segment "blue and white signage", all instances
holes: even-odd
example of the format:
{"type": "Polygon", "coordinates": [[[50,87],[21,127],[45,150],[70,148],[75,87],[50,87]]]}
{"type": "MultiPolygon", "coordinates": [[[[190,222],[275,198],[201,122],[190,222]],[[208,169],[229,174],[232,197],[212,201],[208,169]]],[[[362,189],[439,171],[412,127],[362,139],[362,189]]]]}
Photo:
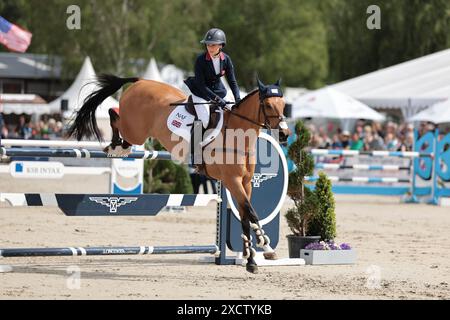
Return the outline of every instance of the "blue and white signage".
{"type": "Polygon", "coordinates": [[[64,175],[64,165],[59,162],[37,161],[14,161],[10,163],[10,174],[15,178],[24,178],[31,179],[29,178],[48,179],[61,179],[64,175]]]}

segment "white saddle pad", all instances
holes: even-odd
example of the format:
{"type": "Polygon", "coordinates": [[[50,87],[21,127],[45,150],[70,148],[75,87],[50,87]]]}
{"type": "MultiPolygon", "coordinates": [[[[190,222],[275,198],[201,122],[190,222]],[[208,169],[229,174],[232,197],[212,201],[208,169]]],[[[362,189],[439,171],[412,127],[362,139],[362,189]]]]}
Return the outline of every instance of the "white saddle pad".
{"type": "Polygon", "coordinates": [[[189,142],[191,137],[191,132],[192,124],[194,120],[194,116],[186,111],[185,106],[181,105],[176,107],[170,114],[167,119],[167,126],[170,131],[175,134],[182,137],[184,139],[189,142]]]}
{"type": "MultiPolygon", "coordinates": [[[[170,114],[167,119],[167,126],[170,131],[175,134],[181,137],[188,142],[190,142],[191,136],[191,132],[192,124],[194,121],[194,116],[187,112],[184,105],[176,107],[170,114]]],[[[220,109],[220,117],[218,125],[216,129],[205,137],[202,143],[201,143],[203,147],[215,139],[220,132],[223,125],[223,110],[220,109]]]]}

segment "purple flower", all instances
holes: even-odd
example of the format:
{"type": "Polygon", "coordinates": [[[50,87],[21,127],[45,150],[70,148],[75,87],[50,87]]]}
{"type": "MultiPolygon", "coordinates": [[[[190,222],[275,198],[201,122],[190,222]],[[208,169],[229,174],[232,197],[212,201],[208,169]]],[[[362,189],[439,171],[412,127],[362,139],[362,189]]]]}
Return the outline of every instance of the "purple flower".
{"type": "Polygon", "coordinates": [[[305,248],[307,250],[349,250],[351,249],[350,245],[346,243],[342,243],[341,245],[336,244],[334,241],[325,242],[323,241],[319,241],[321,242],[316,242],[308,244],[305,248]]]}
{"type": "Polygon", "coordinates": [[[314,242],[309,244],[304,248],[307,250],[325,250],[325,246],[321,243],[318,242],[314,242]]]}

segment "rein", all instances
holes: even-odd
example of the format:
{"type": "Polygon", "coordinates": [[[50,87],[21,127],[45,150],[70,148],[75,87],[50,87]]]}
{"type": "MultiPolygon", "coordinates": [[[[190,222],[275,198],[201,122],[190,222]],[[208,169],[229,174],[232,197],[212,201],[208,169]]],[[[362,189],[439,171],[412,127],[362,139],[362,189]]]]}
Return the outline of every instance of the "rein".
{"type": "MultiPolygon", "coordinates": [[[[262,110],[264,117],[264,123],[259,122],[237,113],[232,110],[228,110],[228,112],[232,115],[236,116],[262,128],[269,130],[271,129],[270,122],[270,118],[276,118],[282,121],[286,118],[282,115],[277,114],[275,115],[267,115],[266,112],[265,107],[267,107],[264,102],[264,99],[260,99],[260,101],[258,113],[258,121],[261,117],[261,110],[262,110]]],[[[276,112],[276,110],[274,110],[272,106],[269,106],[270,108],[276,112]]]]}

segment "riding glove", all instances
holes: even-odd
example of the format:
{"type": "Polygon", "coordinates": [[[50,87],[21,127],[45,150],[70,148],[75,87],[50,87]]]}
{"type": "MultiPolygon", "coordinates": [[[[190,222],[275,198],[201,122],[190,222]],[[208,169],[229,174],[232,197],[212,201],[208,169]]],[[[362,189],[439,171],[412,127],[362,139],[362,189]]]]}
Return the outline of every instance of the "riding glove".
{"type": "Polygon", "coordinates": [[[227,105],[226,101],[218,96],[215,98],[215,102],[216,102],[218,106],[222,108],[227,107],[227,105]]]}

